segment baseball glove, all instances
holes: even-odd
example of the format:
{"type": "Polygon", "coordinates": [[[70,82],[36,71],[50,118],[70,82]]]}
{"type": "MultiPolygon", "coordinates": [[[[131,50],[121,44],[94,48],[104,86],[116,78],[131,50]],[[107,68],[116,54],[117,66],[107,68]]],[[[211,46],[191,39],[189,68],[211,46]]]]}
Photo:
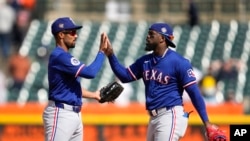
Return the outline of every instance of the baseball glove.
{"type": "Polygon", "coordinates": [[[227,141],[227,139],[225,133],[216,126],[214,125],[212,125],[206,128],[206,135],[208,139],[208,141],[227,141]]]}
{"type": "Polygon", "coordinates": [[[100,89],[100,95],[101,99],[99,101],[100,103],[109,102],[114,102],[117,97],[121,94],[124,88],[123,87],[123,86],[118,83],[119,82],[114,81],[110,83],[100,89]]]}

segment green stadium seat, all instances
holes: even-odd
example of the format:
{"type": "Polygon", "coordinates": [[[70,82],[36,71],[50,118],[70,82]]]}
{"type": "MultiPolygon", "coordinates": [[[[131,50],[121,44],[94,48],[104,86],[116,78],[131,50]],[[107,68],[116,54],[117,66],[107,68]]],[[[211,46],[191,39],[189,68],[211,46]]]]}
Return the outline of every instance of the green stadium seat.
{"type": "Polygon", "coordinates": [[[177,47],[176,51],[181,54],[184,55],[185,53],[187,43],[190,35],[190,31],[191,29],[189,25],[181,25],[181,28],[182,30],[180,38],[178,44],[176,45],[177,47]]]}
{"type": "Polygon", "coordinates": [[[193,66],[200,70],[202,70],[202,66],[201,63],[202,63],[201,61],[203,56],[205,52],[204,51],[206,44],[206,43],[208,39],[208,35],[210,31],[211,25],[207,24],[203,24],[205,25],[200,25],[201,33],[200,31],[199,37],[196,44],[195,51],[194,55],[191,62],[193,66]]]}
{"type": "Polygon", "coordinates": [[[246,37],[246,33],[248,29],[247,24],[240,23],[239,26],[238,31],[236,32],[238,32],[235,39],[232,50],[231,58],[238,58],[241,56],[243,49],[242,51],[244,44],[244,42],[246,37]]]}
{"type": "Polygon", "coordinates": [[[225,24],[220,24],[220,28],[218,36],[214,44],[215,45],[214,48],[213,53],[211,59],[214,60],[218,60],[216,59],[223,60],[223,56],[224,46],[225,41],[226,41],[229,28],[229,25],[225,24]]]}
{"type": "MultiPolygon", "coordinates": [[[[105,25],[108,29],[107,33],[112,43],[117,42],[118,47],[114,46],[114,49],[120,61],[127,66],[131,64],[137,57],[147,53],[144,51],[145,45],[145,40],[150,23],[144,21],[136,22],[120,23],[114,22],[102,23],[90,21],[84,21],[86,32],[82,31],[84,33],[78,33],[84,35],[84,37],[79,37],[79,47],[77,45],[75,53],[72,49],[72,53],[79,57],[80,60],[87,64],[91,63],[93,56],[90,52],[95,52],[98,47],[97,42],[99,43],[98,39],[100,35],[101,26],[105,25]],[[120,32],[119,35],[116,33],[120,32]]],[[[43,37],[49,33],[45,33],[50,23],[41,21],[34,21],[30,28],[35,29],[34,32],[27,35],[27,43],[25,44],[31,45],[28,54],[32,59],[42,66],[35,74],[35,78],[32,83],[33,84],[26,85],[25,89],[29,91],[28,101],[39,101],[38,91],[42,89],[48,90],[48,84],[44,82],[47,80],[47,65],[46,58],[43,60],[37,56],[37,49],[44,45],[43,37]]],[[[191,61],[194,67],[202,70],[202,60],[206,53],[205,48],[209,39],[209,34],[213,24],[207,23],[209,24],[200,24],[198,28],[199,34],[197,41],[194,41],[194,54],[191,61]]],[[[108,62],[105,62],[102,70],[98,74],[96,78],[89,80],[82,79],[83,87],[90,90],[95,90],[106,84],[114,79],[114,75],[111,70],[108,62]]],[[[220,26],[218,35],[213,43],[214,47],[212,51],[211,58],[209,56],[208,60],[223,59],[224,47],[230,28],[230,24],[223,23],[219,23],[220,26]]],[[[246,39],[246,34],[249,29],[248,24],[238,23],[238,29],[235,38],[232,42],[232,48],[230,57],[235,58],[240,58],[243,52],[243,47],[246,39]]],[[[179,28],[178,32],[179,36],[177,40],[175,40],[177,46],[176,51],[183,55],[189,50],[186,50],[187,45],[190,41],[190,37],[192,30],[190,26],[182,24],[184,25],[174,25],[179,28]]],[[[131,82],[136,94],[133,96],[133,100],[144,101],[144,86],[141,81],[131,82]]],[[[46,46],[50,52],[55,47],[55,43],[51,36],[50,38],[46,40],[46,46]]],[[[225,83],[224,89],[237,89],[237,81],[225,83]]],[[[250,80],[247,78],[244,88],[244,95],[250,95],[250,80]]],[[[16,101],[19,96],[19,92],[10,91],[9,101],[16,101]]],[[[250,69],[248,69],[245,77],[250,79],[250,69]]],[[[248,59],[247,66],[250,66],[250,59],[248,59]]]]}

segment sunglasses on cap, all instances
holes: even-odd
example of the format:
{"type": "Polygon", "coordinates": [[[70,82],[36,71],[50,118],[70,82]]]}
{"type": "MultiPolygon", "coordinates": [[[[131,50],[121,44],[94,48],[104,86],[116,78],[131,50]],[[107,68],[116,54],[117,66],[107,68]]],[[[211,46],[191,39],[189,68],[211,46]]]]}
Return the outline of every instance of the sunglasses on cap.
{"type": "Polygon", "coordinates": [[[70,36],[74,36],[78,33],[77,32],[76,30],[68,30],[66,31],[62,31],[62,33],[72,35],[70,36]]]}

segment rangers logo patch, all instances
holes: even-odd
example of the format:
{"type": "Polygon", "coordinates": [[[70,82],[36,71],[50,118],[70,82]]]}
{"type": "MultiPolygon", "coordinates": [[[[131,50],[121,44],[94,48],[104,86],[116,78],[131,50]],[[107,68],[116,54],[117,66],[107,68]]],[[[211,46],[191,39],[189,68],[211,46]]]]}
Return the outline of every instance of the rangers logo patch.
{"type": "Polygon", "coordinates": [[[164,26],[162,29],[161,27],[161,32],[164,33],[168,32],[167,31],[167,30],[164,26]]]}
{"type": "Polygon", "coordinates": [[[189,69],[187,72],[189,77],[195,77],[195,75],[192,69],[189,69]]]}
{"type": "Polygon", "coordinates": [[[75,66],[79,65],[80,63],[81,62],[77,59],[73,57],[71,59],[71,64],[75,66]]]}
{"type": "Polygon", "coordinates": [[[64,28],[64,24],[62,23],[61,22],[58,26],[60,27],[58,28],[64,28]]]}

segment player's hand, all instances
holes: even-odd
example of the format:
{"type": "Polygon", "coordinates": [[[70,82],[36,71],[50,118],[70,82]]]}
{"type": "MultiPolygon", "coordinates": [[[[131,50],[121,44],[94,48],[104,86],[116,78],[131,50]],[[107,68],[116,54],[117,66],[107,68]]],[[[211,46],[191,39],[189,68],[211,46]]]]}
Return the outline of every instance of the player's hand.
{"type": "Polygon", "coordinates": [[[98,102],[101,98],[100,95],[100,91],[98,90],[99,91],[95,91],[94,94],[94,100],[95,98],[98,102]]]}
{"type": "Polygon", "coordinates": [[[106,51],[108,46],[107,37],[106,33],[102,33],[101,36],[100,40],[100,44],[99,51],[105,52],[106,51]]]}
{"type": "Polygon", "coordinates": [[[107,48],[104,53],[107,55],[105,56],[109,56],[113,54],[113,50],[112,46],[108,37],[107,38],[107,48]]]}
{"type": "Polygon", "coordinates": [[[101,99],[100,92],[100,90],[94,91],[95,92],[91,91],[90,91],[84,88],[82,88],[82,96],[83,98],[87,98],[94,99],[98,101],[101,99]]]}
{"type": "Polygon", "coordinates": [[[213,124],[208,121],[206,123],[205,121],[205,126],[206,128],[212,126],[213,124]]]}
{"type": "Polygon", "coordinates": [[[221,141],[227,141],[227,138],[225,134],[225,131],[220,130],[219,127],[213,124],[209,124],[211,125],[206,125],[206,130],[205,134],[208,140],[209,141],[218,141],[216,140],[221,141]]]}

